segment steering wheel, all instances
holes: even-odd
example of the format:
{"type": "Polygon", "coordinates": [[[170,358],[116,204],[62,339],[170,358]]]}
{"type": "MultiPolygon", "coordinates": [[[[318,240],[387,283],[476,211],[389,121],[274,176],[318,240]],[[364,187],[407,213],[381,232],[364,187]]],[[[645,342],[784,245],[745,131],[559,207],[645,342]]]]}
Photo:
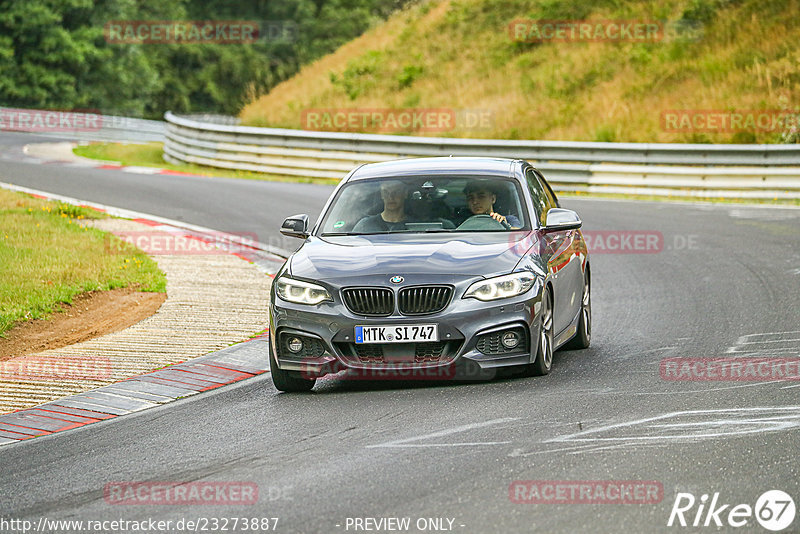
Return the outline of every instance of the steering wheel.
{"type": "Polygon", "coordinates": [[[499,222],[490,215],[486,214],[478,214],[470,217],[455,229],[458,230],[505,230],[510,229],[510,225],[499,222]]]}

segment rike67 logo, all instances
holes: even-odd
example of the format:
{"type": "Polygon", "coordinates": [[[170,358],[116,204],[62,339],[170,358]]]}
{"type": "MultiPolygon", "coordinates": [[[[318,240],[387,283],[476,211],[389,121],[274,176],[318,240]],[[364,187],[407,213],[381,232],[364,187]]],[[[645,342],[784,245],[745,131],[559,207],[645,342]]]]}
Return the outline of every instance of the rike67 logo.
{"type": "Polygon", "coordinates": [[[751,525],[753,516],[759,525],[768,530],[777,532],[786,529],[793,523],[796,513],[795,504],[791,496],[780,490],[770,490],[760,495],[752,507],[748,504],[733,505],[721,502],[719,493],[715,492],[709,501],[709,494],[704,494],[698,499],[691,493],[677,493],[668,521],[666,526],[721,527],[725,525],[736,528],[751,525]]]}

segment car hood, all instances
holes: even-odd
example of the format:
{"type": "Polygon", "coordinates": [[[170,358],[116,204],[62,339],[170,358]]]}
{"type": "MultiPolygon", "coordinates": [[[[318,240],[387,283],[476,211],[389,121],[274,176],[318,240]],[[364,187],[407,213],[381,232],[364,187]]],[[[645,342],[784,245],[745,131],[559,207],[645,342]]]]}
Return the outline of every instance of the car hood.
{"type": "Polygon", "coordinates": [[[311,279],[324,279],[329,281],[385,275],[434,275],[438,278],[449,275],[455,278],[470,276],[491,276],[511,272],[529,247],[531,231],[516,232],[440,234],[388,234],[361,236],[310,237],[298,251],[292,256],[289,269],[292,276],[311,279]]]}

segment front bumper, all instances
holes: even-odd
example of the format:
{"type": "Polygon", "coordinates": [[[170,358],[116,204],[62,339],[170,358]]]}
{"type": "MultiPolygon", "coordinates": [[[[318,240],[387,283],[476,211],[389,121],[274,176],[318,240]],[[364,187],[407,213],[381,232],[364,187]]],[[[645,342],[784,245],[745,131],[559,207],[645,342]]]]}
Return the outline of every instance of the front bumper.
{"type": "Polygon", "coordinates": [[[478,372],[504,367],[532,363],[538,345],[539,315],[542,288],[539,282],[522,296],[491,302],[482,302],[475,299],[462,299],[459,292],[442,312],[419,316],[392,315],[387,317],[365,317],[352,314],[338,299],[315,306],[300,305],[281,300],[274,293],[270,311],[270,348],[280,369],[298,372],[309,379],[348,369],[359,370],[363,376],[404,379],[412,376],[422,378],[457,377],[451,370],[468,369],[478,372]],[[438,324],[440,343],[367,344],[355,345],[355,327],[361,325],[407,325],[438,324]],[[510,329],[517,331],[524,342],[509,351],[499,344],[499,334],[510,329]],[[285,344],[288,338],[296,336],[304,341],[302,352],[292,353],[285,344]]]}

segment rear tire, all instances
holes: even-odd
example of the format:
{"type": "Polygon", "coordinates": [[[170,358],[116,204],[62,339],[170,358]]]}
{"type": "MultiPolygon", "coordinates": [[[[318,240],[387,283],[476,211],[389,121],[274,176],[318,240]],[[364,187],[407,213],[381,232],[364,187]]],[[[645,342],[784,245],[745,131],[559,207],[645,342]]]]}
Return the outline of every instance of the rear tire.
{"type": "Polygon", "coordinates": [[[269,352],[270,370],[273,383],[276,389],[285,392],[309,392],[314,386],[317,379],[306,379],[300,377],[298,372],[287,371],[279,369],[270,346],[269,352]]]}
{"type": "Polygon", "coordinates": [[[549,374],[552,368],[553,354],[553,316],[550,292],[546,287],[543,292],[540,311],[541,323],[537,353],[535,361],[528,366],[528,376],[543,376],[549,374]]]}
{"type": "Polygon", "coordinates": [[[584,275],[584,284],[581,303],[580,316],[575,336],[564,346],[565,349],[572,350],[579,350],[589,348],[591,339],[591,308],[590,285],[590,276],[588,268],[584,275]]]}

